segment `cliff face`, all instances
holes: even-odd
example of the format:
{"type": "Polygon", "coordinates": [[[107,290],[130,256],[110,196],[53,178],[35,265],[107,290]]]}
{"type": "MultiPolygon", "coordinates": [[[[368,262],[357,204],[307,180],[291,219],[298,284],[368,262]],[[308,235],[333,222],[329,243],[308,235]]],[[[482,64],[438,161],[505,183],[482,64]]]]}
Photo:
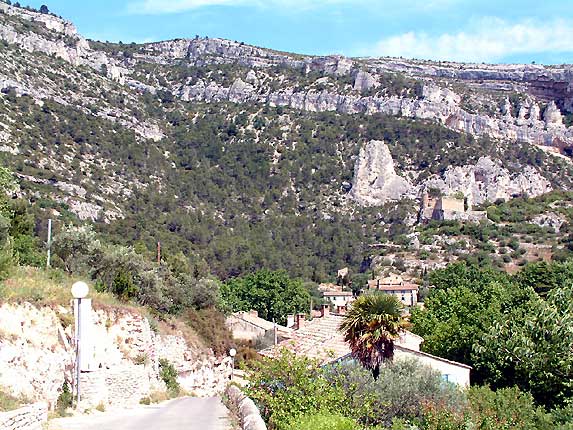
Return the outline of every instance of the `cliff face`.
{"type": "MultiPolygon", "coordinates": [[[[230,373],[229,359],[217,360],[210,352],[195,344],[189,344],[180,333],[167,334],[153,331],[148,320],[135,312],[123,309],[99,309],[93,312],[93,328],[90,338],[94,367],[91,372],[82,373],[83,406],[90,409],[103,402],[104,406],[138,403],[141,398],[156,390],[166,390],[159,376],[159,358],[168,359],[178,370],[181,387],[200,396],[209,396],[223,390],[230,373]]],[[[46,401],[54,408],[64,382],[73,380],[75,349],[73,342],[73,316],[70,309],[62,307],[37,307],[29,303],[15,304],[4,303],[0,308],[0,386],[18,396],[24,396],[29,399],[46,401]]]]}
{"type": "MultiPolygon", "coordinates": [[[[56,17],[29,12],[0,3],[0,9],[7,17],[17,17],[33,24],[36,31],[27,31],[8,19],[0,24],[0,38],[30,52],[41,52],[58,57],[76,66],[86,66],[98,71],[104,70],[108,78],[140,91],[168,90],[185,101],[206,102],[230,101],[234,103],[255,103],[289,107],[313,112],[332,111],[348,114],[362,113],[369,114],[379,113],[434,120],[452,129],[474,135],[513,140],[563,149],[573,146],[573,131],[563,125],[562,112],[573,112],[573,70],[572,66],[552,67],[533,65],[515,65],[505,66],[409,61],[389,58],[379,59],[351,59],[339,56],[312,57],[283,53],[222,39],[184,39],[140,45],[134,55],[120,57],[91,47],[90,43],[78,34],[73,24],[56,17]],[[254,70],[226,85],[211,79],[202,79],[192,83],[168,79],[150,86],[137,72],[139,66],[150,63],[173,65],[183,62],[189,66],[199,67],[208,65],[237,64],[254,70]],[[260,83],[269,80],[269,69],[291,69],[305,77],[316,73],[350,80],[349,86],[320,90],[281,83],[280,72],[271,79],[280,85],[265,86],[260,83]],[[415,97],[410,94],[389,95],[377,90],[388,73],[399,73],[418,81],[422,89],[415,97]],[[507,96],[523,93],[521,100],[512,109],[507,96]],[[473,108],[463,101],[468,95],[479,102],[473,108]]],[[[143,136],[160,139],[163,134],[151,125],[147,125],[139,130],[143,136]]]]}
{"type": "Polygon", "coordinates": [[[360,150],[360,154],[356,164],[353,185],[350,196],[360,204],[365,205],[381,205],[390,200],[396,200],[411,192],[413,188],[411,184],[405,179],[396,174],[392,157],[388,147],[381,141],[371,141],[360,150]]]}

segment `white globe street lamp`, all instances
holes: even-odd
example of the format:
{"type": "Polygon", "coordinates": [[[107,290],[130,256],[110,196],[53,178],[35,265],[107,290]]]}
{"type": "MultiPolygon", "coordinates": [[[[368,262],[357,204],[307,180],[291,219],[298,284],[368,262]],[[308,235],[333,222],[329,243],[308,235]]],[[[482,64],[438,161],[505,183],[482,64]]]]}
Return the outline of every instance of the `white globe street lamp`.
{"type": "Polygon", "coordinates": [[[76,408],[79,408],[80,398],[80,383],[81,361],[81,351],[80,347],[82,319],[81,318],[81,300],[87,296],[89,292],[89,287],[84,281],[77,281],[72,286],[71,291],[72,295],[77,301],[77,309],[76,332],[76,404],[76,408]]]}
{"type": "Polygon", "coordinates": [[[231,348],[229,351],[229,355],[232,359],[231,379],[232,382],[234,375],[234,365],[235,357],[237,352],[235,348],[231,348]]]}
{"type": "Polygon", "coordinates": [[[73,284],[71,290],[73,297],[77,299],[81,299],[86,297],[87,296],[89,292],[89,288],[87,284],[86,283],[82,281],[78,281],[73,284]]]}

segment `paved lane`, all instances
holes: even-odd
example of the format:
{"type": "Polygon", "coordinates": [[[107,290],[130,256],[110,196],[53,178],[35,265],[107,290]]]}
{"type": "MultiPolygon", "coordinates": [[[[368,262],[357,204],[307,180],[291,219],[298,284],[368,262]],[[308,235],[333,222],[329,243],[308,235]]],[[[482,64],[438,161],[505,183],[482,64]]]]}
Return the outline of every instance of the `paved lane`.
{"type": "Polygon", "coordinates": [[[130,409],[76,417],[55,419],[50,422],[49,429],[54,430],[228,430],[232,429],[227,408],[222,403],[219,397],[210,398],[186,398],[176,399],[160,405],[153,405],[130,409]]]}

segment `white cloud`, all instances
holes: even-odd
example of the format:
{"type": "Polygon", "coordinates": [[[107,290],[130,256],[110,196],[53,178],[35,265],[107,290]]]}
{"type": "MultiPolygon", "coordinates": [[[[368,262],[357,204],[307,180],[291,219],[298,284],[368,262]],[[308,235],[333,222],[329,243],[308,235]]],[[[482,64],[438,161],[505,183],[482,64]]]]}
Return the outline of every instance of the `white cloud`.
{"type": "Polygon", "coordinates": [[[140,0],[133,3],[129,4],[128,9],[130,13],[137,14],[166,14],[182,12],[210,6],[242,6],[265,7],[295,7],[301,9],[306,9],[310,7],[323,5],[325,4],[362,2],[360,0],[140,0]]]}
{"type": "MultiPolygon", "coordinates": [[[[397,7],[394,0],[378,0],[376,3],[371,0],[135,0],[128,5],[128,12],[134,14],[166,14],[182,12],[212,6],[242,6],[264,8],[276,8],[287,9],[291,11],[297,11],[306,10],[318,7],[340,4],[355,5],[366,5],[370,7],[397,7]]],[[[409,8],[414,8],[433,9],[448,6],[460,0],[409,0],[404,4],[409,8]]]]}
{"type": "Polygon", "coordinates": [[[517,23],[509,23],[498,18],[484,18],[470,25],[468,30],[451,33],[433,35],[423,32],[410,32],[382,39],[375,46],[362,51],[359,55],[404,57],[408,58],[429,59],[474,62],[491,62],[498,61],[515,54],[535,54],[557,52],[573,52],[573,22],[564,20],[558,20],[542,23],[532,20],[528,20],[517,23]]]}

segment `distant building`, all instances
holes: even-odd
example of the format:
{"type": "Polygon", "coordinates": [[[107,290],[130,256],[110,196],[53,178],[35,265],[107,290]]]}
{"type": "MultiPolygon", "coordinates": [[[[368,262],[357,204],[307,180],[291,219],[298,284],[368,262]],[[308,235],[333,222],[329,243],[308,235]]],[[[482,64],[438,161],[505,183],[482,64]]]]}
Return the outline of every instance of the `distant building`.
{"type": "Polygon", "coordinates": [[[324,291],[323,294],[324,299],[329,301],[333,306],[335,314],[336,313],[342,314],[346,312],[347,306],[355,300],[353,293],[349,291],[324,291]]]}
{"type": "Polygon", "coordinates": [[[266,337],[270,337],[274,336],[274,331],[276,327],[278,341],[288,338],[292,332],[292,329],[271,322],[259,317],[257,311],[253,310],[249,312],[237,312],[230,315],[226,320],[226,325],[232,333],[234,339],[252,341],[266,337]]]}
{"type": "Polygon", "coordinates": [[[368,290],[378,290],[388,294],[391,294],[398,298],[405,306],[412,307],[418,303],[418,296],[419,286],[416,284],[404,281],[403,278],[398,275],[391,275],[385,278],[380,278],[368,281],[368,290]]]}
{"type": "Polygon", "coordinates": [[[487,219],[487,213],[484,211],[473,211],[471,205],[471,200],[462,196],[438,196],[434,197],[430,196],[428,192],[424,190],[422,197],[420,212],[419,218],[421,222],[427,222],[431,220],[443,221],[444,220],[453,220],[477,222],[483,219],[487,219]]]}

